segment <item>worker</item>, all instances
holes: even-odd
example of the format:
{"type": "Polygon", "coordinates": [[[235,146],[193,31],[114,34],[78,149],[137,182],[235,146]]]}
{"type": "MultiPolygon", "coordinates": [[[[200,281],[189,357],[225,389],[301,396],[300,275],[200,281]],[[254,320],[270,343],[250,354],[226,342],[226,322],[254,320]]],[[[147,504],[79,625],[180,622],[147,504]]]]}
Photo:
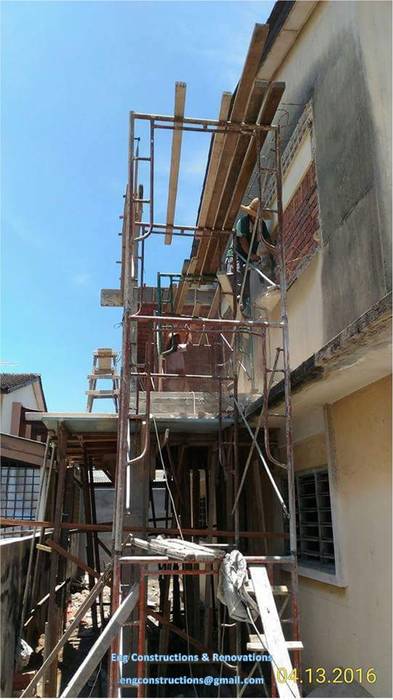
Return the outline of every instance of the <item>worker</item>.
{"type": "MultiPolygon", "coordinates": [[[[185,375],[185,356],[184,354],[192,343],[191,333],[189,331],[183,343],[181,332],[168,333],[168,341],[165,349],[161,354],[165,361],[165,371],[169,374],[175,374],[179,376],[185,375]]],[[[187,391],[187,381],[185,377],[180,379],[174,378],[165,380],[165,386],[167,391],[187,391]]]]}
{"type": "MultiPolygon", "coordinates": [[[[254,198],[249,205],[242,205],[241,208],[243,215],[239,217],[235,227],[236,239],[237,275],[237,286],[238,300],[240,303],[240,308],[244,316],[250,316],[250,285],[249,270],[247,270],[247,276],[244,287],[242,299],[240,300],[240,292],[243,282],[247,259],[248,259],[255,221],[259,210],[260,204],[259,198],[254,198]]],[[[255,233],[251,253],[249,259],[252,264],[257,264],[259,269],[268,277],[272,279],[274,272],[274,260],[263,241],[272,244],[270,236],[265,220],[272,219],[272,213],[265,209],[262,212],[262,238],[260,237],[259,226],[255,233]],[[262,255],[258,254],[258,247],[262,247],[262,255]]],[[[228,275],[235,275],[234,263],[233,240],[226,254],[226,271],[228,275]]]]}
{"type": "Polygon", "coordinates": [[[172,333],[171,331],[168,335],[168,341],[166,349],[161,353],[162,357],[165,357],[175,352],[184,352],[191,343],[191,333],[187,334],[186,340],[183,344],[181,341],[181,334],[178,332],[172,333]]]}

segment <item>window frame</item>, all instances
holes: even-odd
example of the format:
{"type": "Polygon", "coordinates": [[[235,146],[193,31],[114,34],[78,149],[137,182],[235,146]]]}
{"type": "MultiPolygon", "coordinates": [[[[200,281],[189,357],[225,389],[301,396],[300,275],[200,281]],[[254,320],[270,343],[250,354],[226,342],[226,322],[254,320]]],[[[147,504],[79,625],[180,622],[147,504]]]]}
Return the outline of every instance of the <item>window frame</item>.
{"type": "MultiPolygon", "coordinates": [[[[27,521],[35,519],[38,505],[41,485],[41,468],[25,462],[2,458],[0,465],[0,486],[1,490],[0,499],[0,508],[2,517],[9,518],[16,518],[27,521]],[[16,474],[19,469],[22,474],[16,474]]],[[[26,527],[21,525],[10,528],[1,528],[0,533],[0,538],[14,537],[21,533],[27,533],[31,531],[31,527],[27,523],[26,527]]]]}
{"type": "Polygon", "coordinates": [[[334,533],[333,526],[332,501],[328,464],[295,472],[296,494],[296,525],[297,539],[298,561],[299,568],[310,569],[331,575],[336,577],[336,563],[334,533]],[[321,553],[324,541],[322,531],[325,526],[331,528],[331,541],[333,548],[333,566],[329,568],[329,564],[321,561],[323,558],[330,559],[331,555],[321,553]],[[303,518],[305,512],[304,499],[313,498],[315,493],[317,522],[306,522],[303,518]],[[304,551],[304,542],[318,541],[319,547],[319,559],[316,558],[316,564],[312,565],[312,554],[310,553],[310,559],[302,558],[301,552],[304,551]],[[321,517],[322,512],[327,508],[321,504],[320,497],[324,497],[328,495],[329,499],[329,505],[330,523],[322,522],[321,517]],[[313,476],[314,491],[310,494],[300,493],[300,489],[304,486],[303,480],[313,476]],[[318,493],[318,488],[320,484],[320,477],[326,474],[329,493],[325,494],[318,493]],[[302,533],[302,527],[318,529],[317,541],[315,535],[306,535],[302,533]]]}
{"type": "MultiPolygon", "coordinates": [[[[301,578],[314,580],[340,588],[346,588],[348,585],[345,563],[343,557],[343,542],[341,534],[342,530],[340,524],[343,520],[342,515],[342,509],[343,505],[340,496],[338,481],[338,469],[336,457],[335,437],[330,404],[323,404],[323,420],[326,443],[327,464],[322,468],[327,469],[329,485],[331,507],[333,538],[335,557],[335,574],[329,573],[323,570],[306,566],[298,560],[298,574],[301,578]]],[[[314,470],[320,468],[317,464],[309,468],[295,470],[294,477],[296,480],[296,474],[314,470]]],[[[290,568],[284,566],[283,569],[290,572],[290,568]]]]}

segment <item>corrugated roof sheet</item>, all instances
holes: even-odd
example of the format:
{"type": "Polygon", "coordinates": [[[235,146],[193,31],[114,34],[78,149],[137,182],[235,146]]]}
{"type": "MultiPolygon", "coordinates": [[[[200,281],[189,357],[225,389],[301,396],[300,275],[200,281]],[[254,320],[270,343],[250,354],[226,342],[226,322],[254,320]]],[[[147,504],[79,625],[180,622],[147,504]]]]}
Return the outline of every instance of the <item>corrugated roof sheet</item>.
{"type": "Polygon", "coordinates": [[[1,392],[6,393],[12,392],[12,391],[27,385],[38,379],[39,381],[42,377],[38,374],[28,373],[0,373],[0,380],[1,392]]]}

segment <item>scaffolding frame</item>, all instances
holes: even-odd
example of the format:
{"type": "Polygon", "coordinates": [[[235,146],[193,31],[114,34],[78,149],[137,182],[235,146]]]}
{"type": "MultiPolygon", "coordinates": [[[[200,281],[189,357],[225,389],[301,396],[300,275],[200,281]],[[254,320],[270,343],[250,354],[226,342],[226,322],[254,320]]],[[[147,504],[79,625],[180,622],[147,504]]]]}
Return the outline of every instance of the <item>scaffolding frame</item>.
{"type": "MultiPolygon", "coordinates": [[[[144,651],[147,619],[146,596],[148,576],[158,574],[163,577],[205,577],[210,580],[217,575],[217,569],[211,561],[187,562],[165,569],[161,567],[177,564],[172,558],[161,556],[123,555],[127,534],[177,534],[179,529],[158,526],[150,528],[146,519],[139,525],[125,523],[127,490],[130,485],[130,470],[141,467],[150,453],[151,397],[155,379],[175,379],[208,380],[217,385],[219,411],[217,432],[218,442],[218,463],[233,479],[232,528],[223,529],[209,523],[208,529],[197,527],[195,523],[182,529],[183,536],[233,539],[238,548],[241,539],[289,541],[289,555],[261,555],[245,557],[247,564],[264,564],[273,583],[273,570],[284,565],[290,569],[291,587],[291,626],[293,639],[299,639],[299,613],[297,599],[296,531],[288,325],[286,293],[287,289],[283,224],[280,126],[236,123],[225,120],[202,120],[131,112],[129,120],[128,184],[126,189],[123,223],[122,287],[123,301],[122,343],[114,507],[112,524],[96,524],[93,481],[93,453],[89,453],[83,437],[79,437],[83,468],[79,485],[85,501],[87,523],[63,522],[64,506],[72,500],[67,484],[76,482],[75,476],[67,471],[67,446],[71,439],[64,424],[60,423],[56,438],[56,498],[50,509],[41,509],[37,519],[21,523],[41,529],[39,546],[51,554],[47,635],[47,660],[39,672],[47,680],[44,690],[46,696],[56,695],[57,652],[71,632],[70,627],[59,641],[59,623],[62,614],[55,597],[59,588],[56,584],[60,561],[72,561],[88,572],[93,622],[98,630],[98,608],[103,632],[111,626],[123,604],[122,588],[139,587],[137,631],[137,650],[140,655],[144,651]],[[242,319],[238,314],[236,249],[234,244],[234,278],[232,300],[232,318],[210,318],[168,314],[150,315],[143,313],[143,292],[144,242],[150,235],[166,233],[168,225],[154,222],[154,166],[155,146],[154,133],[156,128],[218,134],[248,134],[256,149],[257,174],[262,194],[262,168],[259,155],[259,137],[262,132],[272,132],[274,142],[275,167],[268,170],[276,179],[277,203],[277,238],[276,251],[280,272],[280,321],[242,319]],[[240,530],[239,506],[242,490],[260,430],[263,430],[266,459],[257,448],[258,456],[265,470],[269,469],[267,461],[279,468],[287,477],[289,533],[262,531],[252,532],[240,530]],[[179,374],[156,370],[156,336],[173,329],[197,333],[213,341],[215,369],[210,373],[179,374]],[[241,363],[239,341],[243,333],[259,339],[262,352],[262,407],[254,432],[239,402],[238,377],[241,363]],[[94,582],[101,574],[99,546],[105,548],[97,533],[112,531],[112,560],[110,570],[105,572],[104,581],[112,580],[111,621],[104,617],[101,587],[94,582]],[[60,546],[61,532],[87,532],[87,564],[60,546]],[[272,415],[285,423],[286,460],[282,463],[272,453],[269,430],[272,415]],[[283,414],[273,414],[269,409],[270,390],[278,373],[284,378],[285,410],[283,414]],[[141,158],[134,132],[139,119],[150,123],[150,157],[141,158]],[[149,324],[150,339],[143,366],[137,363],[138,325],[149,324]],[[251,438],[248,456],[241,475],[239,459],[239,431],[243,423],[251,438]],[[149,161],[151,189],[147,201],[138,180],[138,161],[149,161]],[[281,333],[281,342],[271,367],[267,366],[268,344],[267,331],[272,328],[281,333]],[[232,382],[233,408],[230,428],[223,423],[224,387],[232,382]],[[130,444],[131,424],[136,425],[140,448],[130,444]],[[150,221],[142,221],[142,206],[149,203],[150,221]],[[49,546],[43,545],[46,529],[54,528],[49,546]],[[142,381],[145,394],[145,411],[139,410],[142,381]],[[51,520],[39,520],[46,517],[46,512],[50,512],[51,520]],[[150,571],[148,565],[157,565],[150,571]]],[[[190,235],[224,243],[235,232],[205,227],[179,225],[170,223],[171,235],[190,235]]],[[[111,656],[121,652],[120,634],[115,632],[105,637],[112,641],[109,662],[109,697],[119,697],[118,665],[111,656]]],[[[168,619],[157,614],[160,623],[179,631],[168,619]]],[[[236,652],[240,653],[240,628],[236,623],[236,652]]],[[[2,519],[4,527],[20,524],[17,519],[2,519]]],[[[293,651],[295,666],[300,669],[299,649],[293,651]]],[[[144,661],[138,661],[137,675],[143,677],[144,661]]],[[[138,685],[137,696],[144,697],[144,685],[138,685]]],[[[181,279],[202,279],[204,275],[186,276],[181,279]]],[[[278,691],[272,678],[272,696],[278,691]]],[[[262,220],[259,212],[257,222],[261,231],[262,220]]],[[[28,607],[25,602],[21,625],[28,607]]],[[[39,565],[39,548],[34,567],[39,565]]],[[[33,681],[25,696],[35,687],[33,681]]]]}
{"type": "MultiPolygon", "coordinates": [[[[189,330],[194,328],[202,333],[215,334],[227,341],[224,334],[227,330],[232,336],[233,393],[234,401],[232,440],[235,503],[233,507],[235,544],[239,544],[240,529],[238,505],[242,484],[239,479],[239,425],[241,417],[247,425],[246,416],[240,415],[238,399],[238,337],[244,331],[262,336],[263,358],[263,406],[252,441],[249,456],[253,451],[259,429],[263,428],[269,460],[285,469],[287,475],[290,557],[256,558],[266,563],[271,574],[273,565],[290,565],[292,627],[294,639],[299,639],[299,613],[297,599],[298,577],[297,573],[295,504],[289,352],[288,322],[286,294],[287,290],[283,222],[280,125],[249,124],[218,120],[183,118],[179,121],[175,116],[131,112],[129,118],[128,182],[123,225],[123,253],[122,286],[124,305],[122,343],[122,361],[119,409],[118,448],[115,485],[116,491],[112,533],[113,545],[112,614],[117,610],[121,602],[122,570],[127,564],[140,569],[135,576],[140,586],[138,633],[138,652],[144,648],[146,617],[145,597],[147,570],[146,565],[156,559],[149,557],[123,557],[124,529],[124,517],[127,465],[140,463],[146,455],[149,447],[149,428],[150,382],[157,373],[152,372],[149,358],[144,372],[138,371],[135,353],[138,322],[150,323],[152,334],[166,327],[189,330]],[[280,322],[238,320],[236,246],[234,250],[233,319],[143,315],[143,285],[137,303],[132,290],[138,286],[138,260],[144,270],[144,242],[152,234],[164,234],[169,225],[154,221],[154,166],[156,129],[180,130],[215,134],[232,132],[249,135],[256,145],[257,174],[260,194],[262,190],[262,168],[259,155],[260,132],[273,133],[275,158],[274,167],[268,170],[276,179],[277,203],[277,251],[280,271],[280,322]],[[285,412],[282,417],[285,422],[286,465],[272,457],[269,441],[269,394],[275,375],[282,372],[284,380],[285,412]],[[139,421],[145,436],[143,450],[130,460],[129,423],[131,417],[139,421]],[[266,366],[267,349],[266,328],[279,328],[282,332],[282,345],[278,350],[272,368],[266,366]],[[137,120],[148,121],[150,128],[150,156],[139,157],[139,145],[135,151],[137,120]],[[144,199],[137,179],[139,161],[150,162],[150,186],[149,199],[144,199]],[[138,381],[141,376],[146,377],[146,416],[139,415],[139,388],[138,381]],[[136,393],[136,415],[130,416],[130,400],[132,390],[136,393]],[[149,222],[141,220],[142,204],[149,204],[149,222]],[[276,367],[281,352],[284,368],[276,367]],[[142,244],[142,255],[138,255],[138,243],[142,244]]],[[[194,226],[183,226],[171,223],[171,235],[217,238],[235,236],[234,231],[194,226]]],[[[110,659],[109,680],[109,696],[119,697],[117,665],[110,659]]],[[[219,455],[222,448],[222,383],[229,378],[211,375],[210,379],[219,384],[219,455]]],[[[120,654],[120,641],[118,636],[111,645],[112,654],[120,654]]],[[[208,575],[214,572],[191,570],[187,575],[208,575]]],[[[137,691],[137,697],[144,697],[144,688],[140,684],[137,691]]],[[[300,668],[300,654],[295,651],[295,665],[300,668]]],[[[138,675],[143,675],[143,662],[138,662],[138,675]]],[[[262,231],[262,218],[258,212],[258,226],[262,231]]],[[[237,633],[236,646],[239,652],[240,637],[237,633]]],[[[245,275],[249,272],[247,260],[245,275]]]]}

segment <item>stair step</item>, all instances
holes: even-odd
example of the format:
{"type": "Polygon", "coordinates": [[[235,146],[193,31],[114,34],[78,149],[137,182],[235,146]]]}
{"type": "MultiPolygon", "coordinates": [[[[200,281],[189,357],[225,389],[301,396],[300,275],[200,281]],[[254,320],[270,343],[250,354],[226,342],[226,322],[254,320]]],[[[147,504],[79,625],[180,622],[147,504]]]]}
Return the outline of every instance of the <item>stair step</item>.
{"type": "Polygon", "coordinates": [[[120,375],[113,372],[104,372],[106,373],[99,372],[101,373],[97,373],[89,374],[88,377],[89,380],[93,380],[107,379],[105,378],[112,379],[120,379],[120,375]]]}
{"type": "MultiPolygon", "coordinates": [[[[287,586],[283,585],[273,585],[271,587],[273,594],[278,596],[283,595],[287,595],[289,594],[289,590],[287,586]]],[[[253,584],[250,580],[246,585],[246,589],[247,591],[254,592],[253,584]]]]}
{"type": "MultiPolygon", "coordinates": [[[[247,651],[251,651],[255,652],[260,651],[268,651],[266,644],[266,639],[264,634],[261,634],[262,644],[257,634],[252,634],[248,637],[250,641],[247,644],[247,651]]],[[[304,649],[302,641],[286,641],[286,646],[289,651],[304,649]]]]}

